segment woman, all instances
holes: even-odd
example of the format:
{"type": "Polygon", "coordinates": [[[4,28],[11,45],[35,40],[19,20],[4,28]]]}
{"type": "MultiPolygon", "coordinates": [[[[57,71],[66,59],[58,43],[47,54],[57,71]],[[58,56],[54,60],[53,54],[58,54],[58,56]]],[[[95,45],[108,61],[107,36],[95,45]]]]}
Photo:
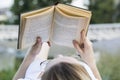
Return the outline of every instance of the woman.
{"type": "Polygon", "coordinates": [[[78,53],[83,61],[79,61],[74,58],[65,56],[65,57],[62,56],[54,59],[50,61],[47,60],[47,56],[48,56],[47,52],[45,53],[39,53],[41,49],[42,52],[41,45],[42,47],[42,41],[40,37],[37,37],[36,42],[32,47],[28,53],[25,57],[19,69],[13,79],[14,80],[46,80],[101,80],[101,79],[100,75],[96,66],[94,55],[91,43],[90,42],[84,35],[84,31],[82,31],[81,34],[81,38],[83,42],[83,44],[81,45],[75,40],[73,40],[73,44],[78,53]],[[84,44],[84,48],[83,46],[84,44]]]}

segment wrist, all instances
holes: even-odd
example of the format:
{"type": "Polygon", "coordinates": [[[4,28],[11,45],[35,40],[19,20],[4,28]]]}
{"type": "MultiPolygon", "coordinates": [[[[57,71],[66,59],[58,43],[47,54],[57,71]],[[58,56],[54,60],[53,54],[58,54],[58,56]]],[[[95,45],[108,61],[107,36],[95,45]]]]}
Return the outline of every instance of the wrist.
{"type": "Polygon", "coordinates": [[[96,64],[95,60],[91,61],[86,63],[91,67],[95,67],[96,65],[96,64]]]}
{"type": "Polygon", "coordinates": [[[96,71],[97,67],[96,62],[91,62],[93,63],[87,63],[88,65],[92,70],[94,72],[95,69],[96,71]]]}
{"type": "Polygon", "coordinates": [[[35,56],[30,54],[29,54],[27,55],[26,55],[23,61],[27,63],[28,62],[30,62],[34,60],[35,56]]]}

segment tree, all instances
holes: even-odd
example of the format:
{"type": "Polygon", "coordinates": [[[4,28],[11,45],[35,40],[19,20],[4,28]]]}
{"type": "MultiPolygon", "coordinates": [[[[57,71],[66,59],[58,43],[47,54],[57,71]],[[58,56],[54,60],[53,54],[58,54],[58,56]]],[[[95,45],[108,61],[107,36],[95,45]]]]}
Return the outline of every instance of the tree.
{"type": "Polygon", "coordinates": [[[113,16],[113,22],[120,22],[120,8],[119,10],[120,6],[120,0],[118,4],[116,7],[116,9],[113,16]]]}
{"type": "Polygon", "coordinates": [[[89,8],[92,12],[93,13],[91,23],[109,23],[113,22],[113,17],[115,13],[116,7],[115,9],[114,5],[115,7],[114,0],[93,0],[95,1],[91,0],[90,0],[90,4],[89,8]]]}
{"type": "Polygon", "coordinates": [[[21,13],[33,10],[43,8],[41,7],[45,7],[56,3],[57,1],[61,3],[69,3],[73,0],[14,0],[14,4],[11,9],[12,13],[13,11],[14,18],[13,16],[14,20],[14,24],[19,24],[20,20],[19,22],[20,18],[19,17],[21,13]]]}

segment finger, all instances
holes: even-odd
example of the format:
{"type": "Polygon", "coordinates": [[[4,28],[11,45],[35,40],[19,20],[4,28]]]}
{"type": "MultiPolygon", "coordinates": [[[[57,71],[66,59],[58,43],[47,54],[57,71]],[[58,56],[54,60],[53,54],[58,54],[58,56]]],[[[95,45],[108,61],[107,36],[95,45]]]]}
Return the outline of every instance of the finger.
{"type": "Polygon", "coordinates": [[[82,43],[81,45],[80,43],[80,48],[83,49],[84,47],[84,43],[82,43]]]}
{"type": "Polygon", "coordinates": [[[62,57],[64,56],[60,54],[56,57],[62,57]]]}
{"type": "Polygon", "coordinates": [[[48,42],[47,42],[50,47],[51,45],[50,41],[49,40],[48,42]]]}
{"type": "Polygon", "coordinates": [[[42,42],[41,37],[38,36],[36,39],[36,43],[38,43],[42,42]]]}
{"type": "Polygon", "coordinates": [[[84,48],[84,45],[85,33],[84,29],[82,30],[80,35],[81,35],[80,47],[83,48],[84,48]]]}
{"type": "Polygon", "coordinates": [[[34,45],[32,46],[41,45],[42,45],[42,41],[41,37],[38,36],[36,39],[36,41],[34,45]]]}
{"type": "Polygon", "coordinates": [[[93,47],[92,46],[92,44],[88,38],[85,38],[84,42],[84,46],[87,48],[93,47]]]}
{"type": "Polygon", "coordinates": [[[85,33],[84,29],[83,29],[80,34],[81,36],[81,40],[84,41],[85,37],[85,33]]]}
{"type": "Polygon", "coordinates": [[[85,34],[84,28],[80,33],[81,37],[80,42],[80,47],[83,48],[84,48],[84,44],[85,34]]]}
{"type": "Polygon", "coordinates": [[[75,48],[79,53],[83,53],[82,49],[80,48],[79,43],[75,40],[73,40],[73,44],[75,48]]]}

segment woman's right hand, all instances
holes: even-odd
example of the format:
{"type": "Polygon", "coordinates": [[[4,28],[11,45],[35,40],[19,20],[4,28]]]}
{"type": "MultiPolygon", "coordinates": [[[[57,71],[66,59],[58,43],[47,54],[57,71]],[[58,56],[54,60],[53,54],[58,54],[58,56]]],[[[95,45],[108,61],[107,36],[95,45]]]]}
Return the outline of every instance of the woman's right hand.
{"type": "Polygon", "coordinates": [[[85,37],[85,31],[82,31],[80,35],[81,35],[82,44],[80,45],[76,40],[73,40],[73,44],[75,48],[76,49],[80,55],[83,61],[84,60],[89,65],[95,64],[94,52],[93,51],[92,43],[85,37]],[[81,45],[83,45],[81,46],[81,45]]]}
{"type": "Polygon", "coordinates": [[[81,38],[82,42],[81,46],[76,40],[73,40],[73,44],[76,49],[80,55],[83,61],[84,60],[86,62],[93,72],[93,73],[97,79],[98,80],[102,80],[96,65],[94,55],[92,44],[85,36],[85,32],[83,30],[81,33],[81,38]]]}

